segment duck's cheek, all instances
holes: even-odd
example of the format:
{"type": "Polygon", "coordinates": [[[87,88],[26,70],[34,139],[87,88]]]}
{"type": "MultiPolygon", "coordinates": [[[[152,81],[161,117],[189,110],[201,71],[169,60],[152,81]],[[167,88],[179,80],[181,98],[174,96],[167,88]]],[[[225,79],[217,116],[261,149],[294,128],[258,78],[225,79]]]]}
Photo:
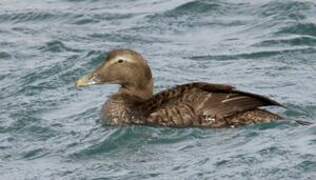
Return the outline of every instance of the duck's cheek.
{"type": "Polygon", "coordinates": [[[119,70],[115,69],[111,69],[107,71],[103,71],[103,73],[98,76],[97,77],[104,83],[109,83],[118,82],[122,81],[122,80],[124,77],[124,73],[123,73],[119,70]]]}

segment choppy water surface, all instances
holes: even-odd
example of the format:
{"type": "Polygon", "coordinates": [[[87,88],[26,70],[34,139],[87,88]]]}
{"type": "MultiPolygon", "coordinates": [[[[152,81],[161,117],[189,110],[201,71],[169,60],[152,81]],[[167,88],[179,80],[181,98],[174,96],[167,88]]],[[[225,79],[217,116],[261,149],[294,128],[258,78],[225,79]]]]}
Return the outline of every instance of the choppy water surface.
{"type": "Polygon", "coordinates": [[[152,67],[156,82],[156,91],[181,83],[195,81],[230,83],[242,89],[266,95],[284,103],[289,109],[273,109],[284,117],[316,122],[316,1],[264,0],[211,0],[207,1],[193,0],[121,0],[35,0],[31,1],[1,0],[0,7],[0,179],[200,179],[316,179],[316,126],[303,127],[292,124],[275,123],[232,129],[179,129],[144,127],[110,127],[101,125],[99,114],[101,106],[108,96],[117,90],[117,86],[99,86],[78,91],[74,87],[74,80],[93,69],[102,62],[107,51],[116,48],[132,48],[144,54],[152,67]]]}

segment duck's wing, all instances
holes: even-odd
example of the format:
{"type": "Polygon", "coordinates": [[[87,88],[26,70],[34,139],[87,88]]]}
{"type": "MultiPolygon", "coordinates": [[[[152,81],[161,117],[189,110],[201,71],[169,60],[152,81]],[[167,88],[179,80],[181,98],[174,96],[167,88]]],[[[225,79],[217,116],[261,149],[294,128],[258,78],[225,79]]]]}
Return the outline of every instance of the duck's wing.
{"type": "Polygon", "coordinates": [[[204,83],[197,82],[195,83],[185,84],[160,92],[142,104],[142,109],[146,109],[147,117],[149,123],[158,124],[168,126],[180,126],[199,125],[202,115],[211,118],[221,119],[235,114],[241,112],[257,108],[257,107],[270,105],[281,106],[279,103],[264,96],[237,90],[233,87],[229,85],[204,83]]]}

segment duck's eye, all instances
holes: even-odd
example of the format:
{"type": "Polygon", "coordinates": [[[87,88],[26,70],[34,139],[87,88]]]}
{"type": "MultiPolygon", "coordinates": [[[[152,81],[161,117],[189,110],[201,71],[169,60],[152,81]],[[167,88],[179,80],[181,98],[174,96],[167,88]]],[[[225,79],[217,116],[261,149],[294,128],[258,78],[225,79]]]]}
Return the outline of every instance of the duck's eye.
{"type": "Polygon", "coordinates": [[[124,60],[122,59],[120,59],[116,62],[121,63],[123,63],[124,60]]]}

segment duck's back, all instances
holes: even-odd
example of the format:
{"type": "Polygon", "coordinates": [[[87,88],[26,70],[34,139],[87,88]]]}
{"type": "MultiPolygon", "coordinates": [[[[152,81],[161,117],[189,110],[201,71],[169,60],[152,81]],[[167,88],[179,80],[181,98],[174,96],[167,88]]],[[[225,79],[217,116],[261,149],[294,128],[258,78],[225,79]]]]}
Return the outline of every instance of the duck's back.
{"type": "Polygon", "coordinates": [[[236,126],[254,123],[269,122],[280,118],[279,116],[270,112],[257,108],[263,106],[275,105],[279,106],[280,104],[266,97],[250,93],[239,91],[228,85],[201,83],[191,83],[189,84],[181,85],[171,89],[161,92],[146,102],[142,104],[141,108],[146,112],[145,115],[146,123],[153,125],[157,125],[175,127],[189,127],[193,126],[198,127],[208,127],[212,128],[219,127],[225,127],[236,126]]]}

